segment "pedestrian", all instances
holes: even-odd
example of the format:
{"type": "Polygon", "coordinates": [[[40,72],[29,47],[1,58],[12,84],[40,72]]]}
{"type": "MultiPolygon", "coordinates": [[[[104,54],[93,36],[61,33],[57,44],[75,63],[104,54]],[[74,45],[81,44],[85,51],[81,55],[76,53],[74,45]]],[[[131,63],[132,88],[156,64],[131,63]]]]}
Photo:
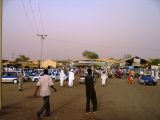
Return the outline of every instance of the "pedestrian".
{"type": "Polygon", "coordinates": [[[22,91],[23,87],[23,70],[21,70],[18,75],[18,90],[21,91],[22,91]]]}
{"type": "Polygon", "coordinates": [[[44,69],[44,75],[42,76],[41,77],[37,83],[37,85],[36,83],[37,87],[35,91],[34,96],[38,95],[37,94],[37,92],[40,88],[40,95],[43,99],[44,104],[43,105],[37,113],[38,120],[40,119],[40,117],[45,110],[45,115],[48,116],[50,116],[50,100],[49,100],[51,93],[50,87],[54,89],[55,92],[57,91],[56,88],[54,88],[54,85],[52,80],[50,76],[48,76],[48,69],[44,69]]]}
{"type": "Polygon", "coordinates": [[[130,84],[134,83],[133,75],[129,75],[127,79],[128,79],[128,84],[130,84]]]}
{"type": "Polygon", "coordinates": [[[75,78],[74,73],[72,68],[69,72],[68,87],[72,87],[73,86],[73,82],[75,78]]]}
{"type": "Polygon", "coordinates": [[[155,79],[158,80],[159,80],[159,70],[156,70],[155,73],[155,79]]]}
{"type": "Polygon", "coordinates": [[[154,79],[155,77],[155,70],[153,69],[152,68],[151,75],[154,79]]]}
{"type": "Polygon", "coordinates": [[[60,74],[60,85],[62,88],[63,84],[65,77],[64,71],[65,70],[61,69],[60,74]]]}
{"type": "Polygon", "coordinates": [[[102,84],[103,88],[106,84],[106,79],[108,78],[105,70],[103,70],[101,74],[102,84]]]}
{"type": "Polygon", "coordinates": [[[97,110],[97,99],[95,90],[94,85],[94,77],[92,75],[92,71],[90,68],[87,70],[88,74],[85,78],[86,93],[86,114],[90,113],[90,100],[91,100],[93,107],[93,112],[94,114],[97,110]]]}
{"type": "Polygon", "coordinates": [[[140,71],[140,76],[144,75],[144,70],[142,68],[140,71]]]}

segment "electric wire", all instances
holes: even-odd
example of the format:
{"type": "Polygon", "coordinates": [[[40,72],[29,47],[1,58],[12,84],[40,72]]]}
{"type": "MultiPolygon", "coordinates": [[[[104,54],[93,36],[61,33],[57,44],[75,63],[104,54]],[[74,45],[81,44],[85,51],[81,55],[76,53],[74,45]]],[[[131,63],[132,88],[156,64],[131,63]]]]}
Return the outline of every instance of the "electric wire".
{"type": "Polygon", "coordinates": [[[33,9],[32,4],[32,0],[30,0],[30,6],[32,14],[33,20],[37,33],[38,35],[39,31],[38,26],[37,27],[36,19],[33,9]]]}
{"type": "Polygon", "coordinates": [[[41,9],[40,5],[40,1],[38,0],[37,0],[36,4],[37,2],[38,8],[37,9],[39,13],[40,21],[37,21],[36,18],[37,17],[33,8],[33,4],[32,0],[29,0],[29,6],[31,13],[29,17],[29,14],[26,8],[25,4],[23,0],[21,0],[22,5],[26,16],[28,22],[33,30],[33,31],[36,35],[41,34],[38,32],[42,32],[45,33],[45,30],[42,17],[41,9]],[[40,23],[40,26],[37,24],[40,23]]]}
{"type": "Polygon", "coordinates": [[[41,11],[40,4],[39,0],[36,1],[38,1],[38,5],[40,17],[41,25],[43,32],[44,34],[45,32],[45,30],[43,22],[42,15],[41,11]]]}
{"type": "Polygon", "coordinates": [[[21,0],[22,6],[24,10],[25,15],[30,26],[33,32],[36,34],[36,31],[35,31],[30,19],[28,14],[23,0],[21,0]]]}

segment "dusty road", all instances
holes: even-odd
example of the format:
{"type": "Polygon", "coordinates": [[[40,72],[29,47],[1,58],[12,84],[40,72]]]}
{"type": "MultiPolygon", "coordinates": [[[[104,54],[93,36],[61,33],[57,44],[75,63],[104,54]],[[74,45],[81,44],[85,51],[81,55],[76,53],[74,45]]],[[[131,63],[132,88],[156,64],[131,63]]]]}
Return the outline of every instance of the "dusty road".
{"type": "MultiPolygon", "coordinates": [[[[95,86],[97,94],[99,112],[95,113],[96,114],[92,113],[88,115],[85,114],[85,88],[84,84],[80,84],[76,81],[73,88],[68,88],[66,81],[64,87],[59,87],[59,82],[55,82],[55,86],[58,90],[57,94],[53,92],[50,100],[51,104],[51,108],[52,114],[48,117],[43,117],[42,120],[160,120],[160,84],[159,80],[157,86],[145,86],[137,83],[129,85],[125,79],[110,79],[109,84],[105,87],[101,87],[101,82],[99,79],[96,83],[95,86]]],[[[42,99],[39,97],[33,97],[35,89],[35,82],[24,82],[24,91],[20,92],[17,89],[19,85],[9,84],[3,83],[2,87],[3,99],[3,108],[0,112],[0,120],[36,120],[36,113],[39,109],[43,103],[42,99]]]]}

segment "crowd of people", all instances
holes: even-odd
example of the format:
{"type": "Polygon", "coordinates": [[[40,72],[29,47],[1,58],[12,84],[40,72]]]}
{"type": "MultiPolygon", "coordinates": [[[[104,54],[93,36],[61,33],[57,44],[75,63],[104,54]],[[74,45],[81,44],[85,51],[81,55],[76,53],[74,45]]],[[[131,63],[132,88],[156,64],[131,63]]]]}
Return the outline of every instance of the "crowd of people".
{"type": "MultiPolygon", "coordinates": [[[[135,69],[131,68],[133,69],[121,68],[122,67],[113,68],[109,68],[105,67],[101,68],[96,68],[89,66],[93,70],[92,72],[92,76],[93,74],[94,78],[100,78],[102,81],[102,86],[105,86],[106,82],[106,81],[109,77],[110,79],[115,78],[124,78],[129,80],[132,81],[132,79],[136,78],[140,78],[138,77],[145,74],[150,74],[151,76],[157,80],[160,78],[160,70],[144,68],[135,69]]],[[[64,80],[67,79],[68,81],[68,87],[72,87],[73,86],[73,82],[75,78],[75,74],[78,74],[80,77],[82,74],[86,75],[87,73],[88,66],[84,66],[86,67],[76,67],[72,68],[68,67],[64,68],[65,67],[56,68],[58,72],[59,76],[60,84],[60,86],[63,86],[64,80]]],[[[23,78],[25,78],[26,74],[30,73],[34,73],[39,74],[44,70],[42,69],[41,68],[39,72],[38,69],[22,69],[21,67],[17,67],[9,66],[10,67],[5,66],[2,71],[4,72],[21,71],[17,73],[23,73],[23,78]]],[[[19,74],[19,76],[20,79],[19,83],[22,83],[22,76],[21,78],[19,74]]],[[[21,88],[18,89],[21,90],[21,88]]],[[[21,84],[20,86],[22,86],[21,84]]]]}
{"type": "MultiPolygon", "coordinates": [[[[92,110],[94,114],[98,109],[97,106],[97,100],[95,88],[94,89],[95,78],[97,78],[101,80],[101,84],[103,87],[107,85],[108,78],[127,78],[129,84],[135,83],[134,82],[134,78],[138,77],[145,74],[151,74],[151,76],[158,80],[159,78],[159,70],[151,69],[153,70],[143,69],[136,70],[134,69],[130,69],[116,68],[108,69],[107,67],[101,68],[96,69],[90,66],[88,67],[82,67],[66,68],[60,67],[62,68],[56,68],[59,70],[59,74],[60,86],[63,87],[64,85],[64,81],[67,73],[68,84],[67,84],[69,88],[73,87],[75,78],[75,74],[80,75],[85,73],[86,74],[85,78],[86,94],[86,114],[88,114],[91,112],[90,107],[90,101],[91,101],[93,105],[93,109],[92,110]]],[[[38,89],[40,89],[40,96],[42,96],[44,103],[43,105],[37,113],[38,120],[39,120],[43,112],[45,112],[45,115],[48,116],[50,115],[50,103],[49,99],[51,94],[50,89],[50,87],[54,89],[55,93],[57,90],[54,86],[53,80],[51,78],[48,73],[50,69],[50,68],[47,69],[43,69],[43,73],[44,73],[40,78],[37,83],[36,82],[37,87],[35,91],[34,96],[38,95],[37,94],[38,89]]],[[[17,71],[21,71],[19,72],[18,73],[18,82],[19,80],[18,90],[21,91],[23,90],[23,77],[26,71],[26,69],[23,69],[19,67],[18,68],[10,67],[4,67],[3,70],[3,72],[8,72],[17,71]]],[[[31,72],[32,71],[36,71],[33,69],[27,69],[31,72]]]]}

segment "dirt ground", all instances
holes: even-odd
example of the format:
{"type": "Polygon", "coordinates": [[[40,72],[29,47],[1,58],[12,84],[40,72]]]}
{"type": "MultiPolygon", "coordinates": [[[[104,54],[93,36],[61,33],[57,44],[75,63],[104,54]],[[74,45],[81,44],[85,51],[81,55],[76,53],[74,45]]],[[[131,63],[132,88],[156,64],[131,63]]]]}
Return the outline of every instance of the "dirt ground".
{"type": "MultiPolygon", "coordinates": [[[[42,117],[42,120],[160,120],[160,84],[159,80],[157,86],[146,86],[136,83],[131,85],[127,84],[127,80],[123,79],[109,79],[107,86],[103,87],[101,86],[101,82],[99,79],[95,84],[96,89],[98,104],[98,113],[91,113],[88,115],[85,114],[85,105],[86,101],[85,96],[85,88],[84,84],[80,84],[75,79],[73,88],[67,88],[67,81],[65,81],[65,87],[59,87],[59,82],[55,82],[55,86],[58,90],[56,94],[54,91],[50,99],[51,107],[51,116],[47,117],[42,117]]],[[[24,82],[24,91],[17,91],[18,85],[10,83],[2,83],[2,91],[3,95],[2,96],[3,108],[0,112],[0,120],[36,120],[36,113],[40,108],[43,102],[41,97],[33,97],[35,89],[35,82],[24,82]]]]}

